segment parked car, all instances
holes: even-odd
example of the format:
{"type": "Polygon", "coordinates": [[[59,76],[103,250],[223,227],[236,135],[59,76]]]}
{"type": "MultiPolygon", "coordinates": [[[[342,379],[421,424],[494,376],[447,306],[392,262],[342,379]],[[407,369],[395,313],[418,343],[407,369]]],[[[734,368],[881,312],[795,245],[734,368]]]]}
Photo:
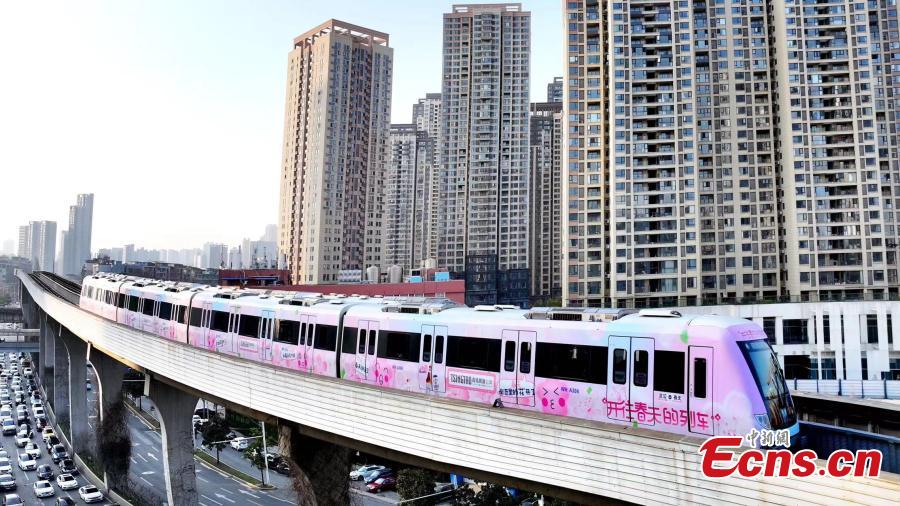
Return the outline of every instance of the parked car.
{"type": "Polygon", "coordinates": [[[0,490],[7,491],[14,490],[18,487],[12,474],[0,474],[0,490]]]}
{"type": "Polygon", "coordinates": [[[383,491],[392,490],[396,488],[396,479],[392,476],[384,476],[386,477],[379,478],[372,482],[367,485],[367,490],[372,493],[378,493],[383,491]]]}
{"type": "Polygon", "coordinates": [[[21,470],[25,471],[32,470],[36,470],[37,464],[33,457],[26,453],[20,453],[17,460],[18,466],[21,470]]]}
{"type": "Polygon", "coordinates": [[[276,463],[273,469],[280,474],[287,476],[290,475],[290,466],[286,461],[282,460],[280,462],[276,463]]]}
{"type": "Polygon", "coordinates": [[[371,483],[380,478],[387,476],[393,476],[394,474],[393,470],[386,468],[368,472],[364,476],[364,482],[367,484],[371,483]]]}
{"type": "Polygon", "coordinates": [[[70,490],[78,488],[78,482],[76,478],[70,474],[60,474],[56,479],[57,484],[61,490],[70,490]]]}
{"type": "Polygon", "coordinates": [[[50,451],[50,456],[54,463],[58,463],[62,460],[69,458],[69,454],[63,445],[59,444],[55,444],[50,451]]]}
{"type": "Polygon", "coordinates": [[[78,491],[80,497],[84,502],[89,503],[98,502],[103,500],[104,496],[95,486],[91,485],[87,485],[79,488],[78,491]]]}
{"type": "Polygon", "coordinates": [[[231,440],[230,445],[233,449],[240,451],[246,450],[249,446],[249,440],[242,437],[238,437],[231,440]]]}
{"type": "Polygon", "coordinates": [[[38,465],[36,472],[39,479],[45,480],[49,480],[53,478],[54,474],[53,470],[50,465],[46,464],[38,465]]]}
{"type": "Polygon", "coordinates": [[[73,460],[69,459],[63,459],[59,464],[59,468],[61,473],[63,473],[75,475],[80,474],[73,460]]]}
{"type": "Polygon", "coordinates": [[[377,465],[366,465],[362,466],[355,470],[350,472],[349,477],[351,480],[356,481],[362,480],[365,474],[376,470],[383,469],[385,466],[377,465]]]}
{"type": "Polygon", "coordinates": [[[50,482],[46,480],[41,480],[34,483],[33,488],[34,493],[37,498],[42,498],[51,497],[55,495],[55,490],[50,482]]]}

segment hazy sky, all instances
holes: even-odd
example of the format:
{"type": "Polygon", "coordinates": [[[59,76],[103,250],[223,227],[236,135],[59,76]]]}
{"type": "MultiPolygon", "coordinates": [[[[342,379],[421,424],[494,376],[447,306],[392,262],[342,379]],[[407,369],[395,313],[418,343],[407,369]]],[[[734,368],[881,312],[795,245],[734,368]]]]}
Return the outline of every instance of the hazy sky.
{"type": "MultiPolygon", "coordinates": [[[[440,92],[442,15],[453,2],[425,0],[185,1],[88,0],[49,2],[1,2],[0,16],[0,241],[17,238],[17,226],[31,220],[56,220],[60,231],[66,228],[68,209],[79,192],[95,193],[93,249],[132,243],[152,248],[195,247],[210,240],[236,244],[243,236],[258,238],[267,223],[277,223],[286,62],[294,37],[332,17],[388,33],[395,54],[392,121],[409,122],[413,102],[427,92],[440,92]]],[[[531,0],[522,3],[532,14],[532,100],[545,100],[546,83],[563,72],[562,7],[558,0],[531,0]]]]}

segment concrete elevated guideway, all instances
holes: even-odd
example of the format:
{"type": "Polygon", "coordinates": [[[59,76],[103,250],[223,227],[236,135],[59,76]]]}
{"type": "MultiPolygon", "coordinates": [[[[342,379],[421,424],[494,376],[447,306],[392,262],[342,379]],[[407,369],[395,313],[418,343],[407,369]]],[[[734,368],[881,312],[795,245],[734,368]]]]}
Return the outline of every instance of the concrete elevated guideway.
{"type": "MultiPolygon", "coordinates": [[[[191,443],[180,440],[190,433],[190,414],[176,405],[195,402],[198,395],[279,424],[284,455],[292,457],[309,485],[302,504],[346,504],[348,500],[346,474],[350,447],[420,466],[449,471],[587,503],[626,502],[649,504],[697,503],[702,504],[896,504],[900,494],[900,477],[883,473],[880,479],[813,477],[808,478],[706,479],[700,473],[699,439],[578,420],[479,405],[390,390],[295,372],[202,350],[156,337],[103,319],[81,310],[27,275],[20,275],[26,320],[44,316],[57,322],[71,353],[76,342],[83,342],[99,375],[103,399],[116,376],[114,361],[145,371],[151,379],[148,392],[160,408],[163,418],[168,495],[172,504],[191,504],[197,501],[192,462],[187,462],[191,443]]],[[[73,393],[72,426],[77,426],[73,393]]],[[[73,359],[70,371],[78,369],[73,359]]]]}

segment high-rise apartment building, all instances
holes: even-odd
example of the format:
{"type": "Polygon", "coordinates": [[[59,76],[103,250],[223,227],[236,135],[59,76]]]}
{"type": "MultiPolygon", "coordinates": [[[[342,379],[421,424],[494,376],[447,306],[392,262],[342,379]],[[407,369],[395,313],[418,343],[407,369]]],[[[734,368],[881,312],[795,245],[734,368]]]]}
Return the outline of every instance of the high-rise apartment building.
{"type": "Polygon", "coordinates": [[[28,225],[18,226],[17,256],[30,259],[30,228],[28,225]]]}
{"type": "Polygon", "coordinates": [[[388,157],[393,51],[388,45],[387,34],[335,20],[330,20],[294,39],[294,48],[289,54],[281,183],[279,250],[296,283],[336,282],[341,270],[361,270],[382,264],[383,176],[388,157]]]}
{"type": "Polygon", "coordinates": [[[561,177],[562,171],[562,102],[531,103],[530,132],[530,233],[530,255],[531,295],[557,299],[561,297],[561,287],[562,245],[561,241],[562,207],[561,177]]]}
{"type": "Polygon", "coordinates": [[[22,236],[24,231],[26,248],[24,257],[30,259],[34,270],[39,270],[55,272],[56,241],[57,231],[56,221],[31,221],[26,227],[20,227],[20,250],[22,246],[22,236]]]}
{"type": "Polygon", "coordinates": [[[384,267],[399,265],[406,274],[414,266],[414,251],[417,239],[416,232],[415,212],[417,192],[417,129],[415,124],[393,124],[390,130],[390,159],[384,176],[384,238],[383,251],[384,267]]]}
{"type": "Polygon", "coordinates": [[[61,273],[67,275],[80,275],[84,262],[91,258],[91,243],[93,208],[93,194],[78,194],[76,205],[70,206],[68,230],[63,232],[61,246],[61,273]]]}
{"type": "Polygon", "coordinates": [[[900,51],[895,10],[849,2],[775,2],[673,3],[648,0],[620,4],[586,0],[565,2],[567,35],[565,192],[565,299],[572,305],[642,305],[707,303],[786,296],[815,300],[848,296],[882,296],[897,289],[896,259],[897,233],[892,196],[897,182],[896,64],[900,51]]]}
{"type": "Polygon", "coordinates": [[[441,215],[441,242],[439,246],[438,264],[456,272],[464,271],[470,255],[496,255],[499,269],[525,269],[528,264],[528,125],[530,62],[530,12],[523,11],[520,4],[468,4],[453,6],[452,12],[444,14],[443,37],[441,215]]]}
{"type": "Polygon", "coordinates": [[[417,146],[416,197],[414,220],[416,231],[414,245],[413,268],[419,268],[424,260],[437,259],[440,240],[440,217],[442,213],[440,203],[441,137],[441,93],[429,93],[413,105],[413,119],[417,132],[416,148],[417,146]]]}
{"type": "Polygon", "coordinates": [[[547,102],[563,102],[564,85],[562,77],[555,77],[553,81],[547,85],[547,102]]]}
{"type": "Polygon", "coordinates": [[[785,0],[772,10],[776,66],[781,178],[783,182],[783,262],[787,292],[804,300],[825,300],[847,297],[881,297],[898,294],[898,215],[896,209],[900,204],[900,133],[900,30],[895,2],[807,1],[785,0]]]}

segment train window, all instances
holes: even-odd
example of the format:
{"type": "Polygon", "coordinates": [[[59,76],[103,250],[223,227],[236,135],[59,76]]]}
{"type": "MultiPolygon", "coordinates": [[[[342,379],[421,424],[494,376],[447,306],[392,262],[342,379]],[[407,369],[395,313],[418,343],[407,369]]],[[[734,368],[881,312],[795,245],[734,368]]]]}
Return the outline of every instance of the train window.
{"type": "Polygon", "coordinates": [[[123,308],[123,309],[127,307],[127,296],[124,294],[119,294],[118,298],[117,299],[117,307],[119,308],[123,308]]]}
{"type": "Polygon", "coordinates": [[[435,342],[434,363],[440,364],[443,362],[444,348],[444,336],[436,336],[435,342]]]}
{"type": "Polygon", "coordinates": [[[639,387],[646,387],[648,384],[649,360],[649,353],[645,350],[635,350],[634,354],[633,375],[633,385],[639,387]]]}
{"type": "Polygon", "coordinates": [[[358,336],[358,354],[365,354],[365,341],[366,329],[360,328],[358,336]]]}
{"type": "Polygon", "coordinates": [[[354,353],[355,345],[354,337],[356,333],[357,328],[347,327],[343,327],[342,345],[341,349],[342,353],[347,353],[351,354],[354,353]]]}
{"type": "Polygon", "coordinates": [[[684,394],[685,388],[685,352],[656,350],[654,353],[654,390],[664,392],[684,394]]]}
{"type": "Polygon", "coordinates": [[[704,358],[695,358],[694,363],[694,391],[693,398],[705,399],[707,396],[707,360],[704,358]]]}
{"type": "Polygon", "coordinates": [[[173,305],[174,311],[172,320],[182,324],[186,324],[187,322],[185,318],[186,307],[182,305],[173,305]]]}
{"type": "Polygon", "coordinates": [[[447,342],[447,350],[446,365],[450,367],[456,367],[496,372],[500,371],[501,340],[497,339],[475,338],[459,336],[449,336],[447,342]]]}
{"type": "Polygon", "coordinates": [[[209,329],[220,332],[229,332],[229,313],[222,311],[217,311],[213,310],[211,316],[209,329]]]}
{"type": "Polygon", "coordinates": [[[627,376],[626,372],[627,368],[627,353],[625,349],[614,349],[613,364],[613,382],[616,384],[625,384],[627,380],[627,376]]]}
{"type": "Polygon", "coordinates": [[[159,318],[163,320],[171,320],[172,307],[171,303],[161,301],[159,304],[159,318]]]}
{"type": "Polygon", "coordinates": [[[432,340],[432,336],[428,334],[423,335],[422,362],[431,362],[431,354],[432,340]]]}
{"type": "Polygon", "coordinates": [[[150,299],[144,298],[143,303],[142,314],[152,316],[154,313],[156,301],[150,299]]]}
{"type": "Polygon", "coordinates": [[[569,344],[537,342],[535,373],[537,376],[545,378],[571,380],[605,385],[607,381],[608,357],[608,348],[604,346],[593,346],[569,344]]]}
{"type": "Polygon", "coordinates": [[[337,338],[337,329],[335,326],[319,324],[315,328],[315,334],[314,347],[317,349],[329,351],[335,351],[337,338]]]}
{"type": "Polygon", "coordinates": [[[138,310],[139,303],[140,299],[138,296],[130,295],[132,296],[129,296],[128,304],[128,308],[130,311],[137,312],[138,310]]]}
{"type": "Polygon", "coordinates": [[[258,336],[260,324],[260,318],[253,315],[240,315],[238,326],[238,334],[244,337],[257,338],[258,336]]]}
{"type": "Polygon", "coordinates": [[[519,368],[519,372],[523,374],[529,374],[531,371],[532,345],[530,342],[520,342],[519,368]]]}
{"type": "Polygon", "coordinates": [[[302,345],[306,345],[307,324],[308,323],[304,322],[300,324],[299,344],[302,345]]]}
{"type": "Polygon", "coordinates": [[[367,355],[375,355],[376,330],[369,330],[368,346],[367,355]]]}
{"type": "Polygon", "coordinates": [[[420,346],[420,340],[418,334],[402,332],[386,331],[382,331],[378,344],[377,357],[414,362],[418,361],[420,346]]]}
{"type": "Polygon", "coordinates": [[[515,341],[508,341],[505,343],[504,362],[504,371],[509,372],[515,372],[515,348],[516,344],[515,341]]]}
{"type": "Polygon", "coordinates": [[[298,345],[298,337],[300,325],[299,322],[291,320],[276,320],[276,327],[277,329],[274,340],[278,342],[293,345],[298,345]]]}
{"type": "Polygon", "coordinates": [[[191,308],[190,315],[190,325],[196,327],[202,327],[202,309],[194,307],[195,308],[191,308]]]}

